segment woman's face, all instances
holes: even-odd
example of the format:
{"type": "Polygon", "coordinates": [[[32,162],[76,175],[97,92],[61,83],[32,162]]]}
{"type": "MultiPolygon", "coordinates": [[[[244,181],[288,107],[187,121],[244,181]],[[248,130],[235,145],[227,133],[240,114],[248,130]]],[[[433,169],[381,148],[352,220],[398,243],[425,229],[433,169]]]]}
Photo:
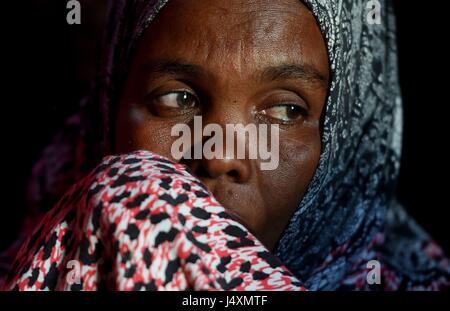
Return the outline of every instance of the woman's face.
{"type": "Polygon", "coordinates": [[[233,214],[269,249],[273,249],[308,187],[318,164],[321,148],[320,119],[326,100],[329,76],[329,67],[326,47],[319,28],[309,10],[299,0],[232,0],[171,0],[145,32],[139,43],[131,64],[118,108],[116,122],[116,152],[127,152],[139,149],[146,149],[175,160],[171,152],[172,144],[179,138],[170,135],[175,124],[186,124],[193,128],[194,116],[201,116],[203,127],[213,123],[225,128],[227,124],[279,125],[279,164],[275,170],[261,170],[261,160],[235,157],[217,159],[179,160],[191,168],[194,174],[207,186],[222,205],[233,214]]]}

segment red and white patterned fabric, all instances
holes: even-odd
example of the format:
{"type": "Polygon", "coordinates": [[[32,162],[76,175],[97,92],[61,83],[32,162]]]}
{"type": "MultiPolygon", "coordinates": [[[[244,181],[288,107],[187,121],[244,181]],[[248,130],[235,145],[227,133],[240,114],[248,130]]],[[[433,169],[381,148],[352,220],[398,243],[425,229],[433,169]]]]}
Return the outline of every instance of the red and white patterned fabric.
{"type": "Polygon", "coordinates": [[[127,155],[106,157],[98,167],[74,186],[46,216],[31,237],[22,248],[5,284],[5,289],[30,290],[202,290],[305,290],[301,283],[285,268],[275,255],[271,254],[257,239],[227,213],[201,182],[191,175],[186,167],[149,152],[140,151],[127,155]]]}

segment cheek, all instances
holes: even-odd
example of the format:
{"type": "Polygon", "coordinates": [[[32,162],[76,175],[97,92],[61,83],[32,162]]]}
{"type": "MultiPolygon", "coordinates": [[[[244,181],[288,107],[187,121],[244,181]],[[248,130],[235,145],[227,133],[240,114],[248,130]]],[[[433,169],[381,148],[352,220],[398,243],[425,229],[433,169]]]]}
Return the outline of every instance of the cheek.
{"type": "Polygon", "coordinates": [[[279,213],[285,218],[289,219],[291,214],[298,205],[307,189],[318,165],[320,154],[320,139],[319,135],[310,135],[308,139],[298,140],[286,140],[280,139],[280,161],[278,169],[270,172],[266,179],[271,184],[265,186],[269,189],[273,189],[267,199],[272,202],[271,206],[276,206],[277,208],[271,212],[274,214],[279,213]]]}
{"type": "Polygon", "coordinates": [[[311,176],[315,170],[319,161],[321,145],[319,135],[314,133],[306,137],[302,137],[302,139],[298,140],[287,139],[287,140],[280,139],[280,163],[281,171],[283,171],[287,174],[298,174],[307,176],[311,176]]]}
{"type": "Polygon", "coordinates": [[[177,138],[171,137],[171,131],[172,125],[168,122],[149,120],[145,113],[136,108],[130,108],[128,109],[124,109],[118,113],[116,124],[116,153],[126,153],[138,150],[146,150],[154,152],[173,160],[171,154],[171,148],[173,141],[177,138]]]}

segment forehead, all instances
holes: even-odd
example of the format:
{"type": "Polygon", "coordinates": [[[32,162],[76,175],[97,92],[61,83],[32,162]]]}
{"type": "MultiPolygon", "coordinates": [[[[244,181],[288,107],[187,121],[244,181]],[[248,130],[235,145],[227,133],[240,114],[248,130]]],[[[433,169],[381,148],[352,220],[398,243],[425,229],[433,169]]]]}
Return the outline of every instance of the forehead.
{"type": "Polygon", "coordinates": [[[261,66],[271,66],[281,63],[305,63],[318,69],[324,76],[328,76],[328,60],[326,48],[322,35],[313,15],[299,0],[283,0],[279,1],[259,0],[246,1],[238,0],[211,0],[207,1],[189,0],[171,0],[163,9],[145,32],[138,46],[138,55],[141,61],[151,60],[157,58],[181,58],[189,62],[213,67],[241,71],[249,70],[261,66]]]}

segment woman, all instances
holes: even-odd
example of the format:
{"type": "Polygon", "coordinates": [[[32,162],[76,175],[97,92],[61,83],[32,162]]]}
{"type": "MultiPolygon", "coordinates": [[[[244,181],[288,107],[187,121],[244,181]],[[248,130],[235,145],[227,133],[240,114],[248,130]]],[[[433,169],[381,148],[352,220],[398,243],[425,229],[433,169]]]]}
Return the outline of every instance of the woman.
{"type": "MultiPolygon", "coordinates": [[[[393,13],[389,3],[382,2],[382,24],[374,25],[367,23],[366,1],[223,1],[172,0],[168,1],[116,1],[112,7],[101,74],[93,96],[84,104],[81,115],[82,137],[76,136],[76,143],[53,145],[36,169],[36,181],[31,189],[36,202],[62,197],[59,193],[43,196],[42,181],[61,180],[60,169],[50,168],[49,159],[60,158],[59,153],[77,154],[61,166],[73,169],[64,181],[80,180],[45,217],[33,236],[22,248],[5,284],[6,289],[212,289],[335,290],[339,289],[436,290],[448,286],[450,268],[439,247],[412,221],[395,200],[394,193],[401,148],[401,100],[398,87],[393,13]],[[176,138],[170,135],[177,123],[192,126],[193,116],[201,116],[204,124],[266,124],[279,126],[279,165],[274,171],[259,170],[259,160],[229,158],[215,159],[177,160],[170,151],[176,138]],[[67,263],[81,263],[78,282],[68,282],[67,263]],[[367,278],[372,260],[381,265],[380,283],[367,278]],[[106,158],[89,174],[101,155],[123,154],[106,158]]],[[[69,123],[76,128],[78,119],[69,123]]]]}

